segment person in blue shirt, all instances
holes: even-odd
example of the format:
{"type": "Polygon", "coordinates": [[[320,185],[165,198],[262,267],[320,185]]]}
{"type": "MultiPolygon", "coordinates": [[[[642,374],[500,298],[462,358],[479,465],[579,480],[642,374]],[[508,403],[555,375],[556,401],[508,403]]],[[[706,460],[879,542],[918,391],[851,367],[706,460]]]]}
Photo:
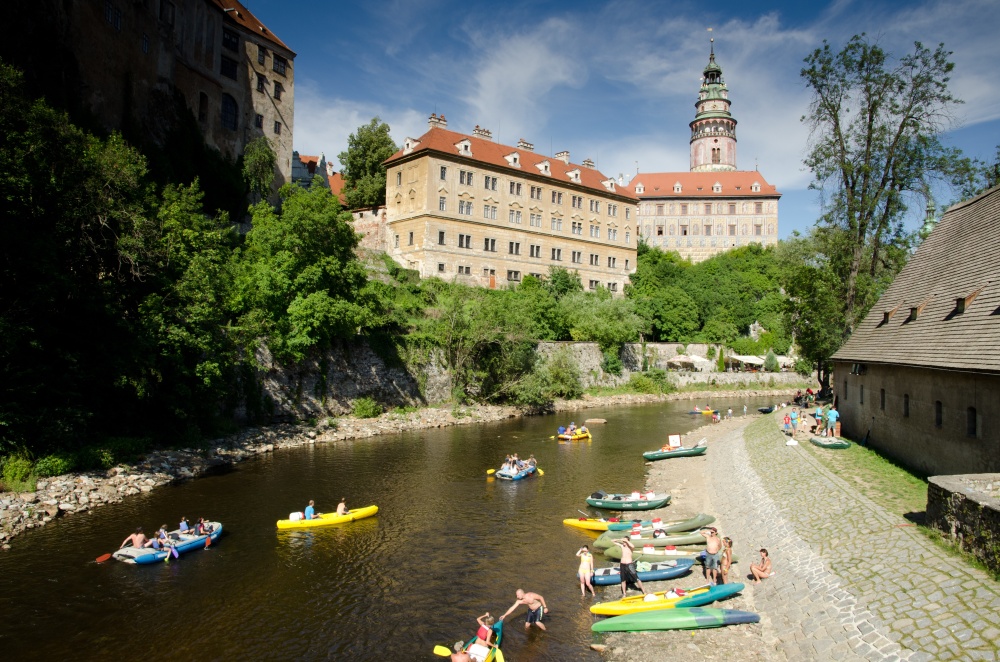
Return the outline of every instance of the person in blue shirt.
{"type": "Polygon", "coordinates": [[[187,531],[190,529],[187,518],[182,516],[181,520],[179,524],[179,531],[183,533],[189,532],[187,531]]]}
{"type": "Polygon", "coordinates": [[[839,412],[837,412],[836,407],[831,407],[827,415],[827,426],[828,436],[832,437],[836,437],[836,424],[839,417],[839,412]]]}
{"type": "Polygon", "coordinates": [[[310,500],[307,506],[304,511],[304,519],[309,520],[318,518],[319,514],[315,512],[314,501],[310,500]]]}

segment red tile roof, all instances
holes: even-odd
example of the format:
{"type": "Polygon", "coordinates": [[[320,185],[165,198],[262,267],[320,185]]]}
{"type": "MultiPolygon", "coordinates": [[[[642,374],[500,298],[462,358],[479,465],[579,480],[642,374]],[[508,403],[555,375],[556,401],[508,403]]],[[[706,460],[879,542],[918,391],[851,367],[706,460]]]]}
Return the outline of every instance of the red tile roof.
{"type": "Polygon", "coordinates": [[[654,198],[719,197],[771,197],[780,196],[775,186],[768,184],[759,171],[727,171],[723,172],[681,172],[641,173],[632,178],[627,188],[629,193],[641,199],[654,198]],[[760,186],[760,192],[752,192],[752,186],[756,181],[760,186]],[[635,189],[641,183],[644,188],[643,194],[636,194],[635,189]],[[681,183],[681,193],[674,192],[674,184],[681,183]],[[713,187],[717,182],[722,186],[719,193],[714,192],[713,187]]]}
{"type": "Polygon", "coordinates": [[[298,157],[302,164],[306,166],[307,169],[310,174],[316,174],[316,172],[320,157],[316,156],[309,156],[300,154],[298,157]]]}
{"type": "Polygon", "coordinates": [[[498,169],[546,178],[567,184],[576,184],[566,173],[579,168],[580,174],[579,185],[598,191],[601,195],[616,195],[631,199],[635,198],[634,192],[615,184],[615,191],[609,191],[601,182],[611,179],[593,168],[571,163],[567,164],[560,159],[543,155],[521,148],[504,145],[472,135],[462,134],[437,127],[433,127],[418,139],[416,144],[410,154],[405,154],[404,150],[400,150],[385,161],[387,165],[397,160],[410,157],[425,151],[435,151],[484,163],[498,169]],[[455,145],[464,140],[469,140],[471,145],[471,154],[459,153],[455,145]],[[520,168],[510,165],[505,157],[516,151],[519,155],[520,168]],[[548,160],[550,175],[544,175],[536,165],[548,160]]]}
{"type": "Polygon", "coordinates": [[[340,201],[342,205],[346,205],[346,199],[343,193],[343,188],[345,183],[342,174],[336,170],[332,175],[328,177],[328,183],[332,194],[340,201]]]}
{"type": "Polygon", "coordinates": [[[290,52],[294,58],[295,53],[276,36],[267,29],[249,10],[236,0],[209,0],[214,4],[231,20],[253,34],[258,35],[290,52]]]}

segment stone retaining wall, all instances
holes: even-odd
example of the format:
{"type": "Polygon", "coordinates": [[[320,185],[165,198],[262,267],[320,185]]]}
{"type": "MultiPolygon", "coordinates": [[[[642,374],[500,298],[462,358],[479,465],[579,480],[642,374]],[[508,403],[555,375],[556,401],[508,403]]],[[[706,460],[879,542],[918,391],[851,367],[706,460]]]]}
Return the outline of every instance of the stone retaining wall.
{"type": "Polygon", "coordinates": [[[1000,573],[1000,473],[933,476],[928,479],[927,525],[940,531],[948,538],[957,543],[961,549],[972,554],[995,573],[1000,573]]]}

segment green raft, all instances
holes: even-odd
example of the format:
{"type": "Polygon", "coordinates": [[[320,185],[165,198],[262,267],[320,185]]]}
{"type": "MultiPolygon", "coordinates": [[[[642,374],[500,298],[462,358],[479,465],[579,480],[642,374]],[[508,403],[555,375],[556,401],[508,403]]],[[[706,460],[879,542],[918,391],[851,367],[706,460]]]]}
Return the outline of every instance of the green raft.
{"type": "Polygon", "coordinates": [[[827,449],[846,449],[852,446],[850,442],[844,439],[816,437],[815,436],[810,438],[811,443],[816,446],[827,449]]]}
{"type": "Polygon", "coordinates": [[[592,632],[612,632],[635,631],[695,629],[710,628],[759,622],[760,618],[757,613],[728,609],[694,607],[657,610],[619,616],[599,621],[592,625],[592,632]]]}
{"type": "MultiPolygon", "coordinates": [[[[649,552],[643,551],[642,547],[636,548],[633,552],[633,561],[643,561],[653,563],[681,559],[690,559],[699,563],[703,561],[704,547],[693,547],[689,546],[675,549],[657,548],[649,552]]],[[[614,545],[602,551],[605,557],[619,562],[621,558],[621,547],[614,545]]]]}
{"type": "Polygon", "coordinates": [[[628,537],[635,546],[640,549],[647,544],[651,544],[656,547],[687,545],[706,545],[706,538],[699,533],[687,533],[656,538],[652,537],[652,531],[644,531],[641,538],[631,538],[628,532],[616,531],[608,531],[603,533],[591,544],[594,549],[606,549],[613,545],[612,540],[624,537],[628,537]]]}
{"type": "Polygon", "coordinates": [[[643,456],[645,460],[652,461],[681,457],[697,456],[704,454],[707,450],[707,445],[700,444],[692,447],[680,447],[675,449],[644,452],[643,456]]]}
{"type": "Polygon", "coordinates": [[[600,492],[592,495],[586,499],[587,504],[595,508],[619,511],[634,511],[658,509],[667,505],[671,499],[671,495],[655,495],[651,498],[633,498],[629,495],[621,494],[607,494],[600,492]]]}
{"type": "Polygon", "coordinates": [[[668,533],[677,533],[697,530],[709,525],[716,520],[714,517],[706,514],[699,514],[686,520],[678,520],[665,522],[630,520],[625,520],[614,522],[609,522],[606,530],[613,531],[625,531],[630,530],[635,522],[639,522],[644,531],[651,531],[655,528],[659,528],[668,533]]]}

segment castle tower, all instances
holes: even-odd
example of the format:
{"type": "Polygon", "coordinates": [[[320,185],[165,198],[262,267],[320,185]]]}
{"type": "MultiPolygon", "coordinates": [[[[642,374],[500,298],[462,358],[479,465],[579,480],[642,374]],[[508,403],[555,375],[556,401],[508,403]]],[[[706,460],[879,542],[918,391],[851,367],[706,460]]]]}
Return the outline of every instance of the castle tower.
{"type": "Polygon", "coordinates": [[[712,39],[709,61],[703,72],[702,83],[696,105],[696,117],[690,124],[691,131],[690,146],[690,168],[691,172],[736,171],[736,121],[730,113],[730,102],[726,85],[722,76],[722,68],[715,62],[714,49],[714,39],[712,39]]]}

